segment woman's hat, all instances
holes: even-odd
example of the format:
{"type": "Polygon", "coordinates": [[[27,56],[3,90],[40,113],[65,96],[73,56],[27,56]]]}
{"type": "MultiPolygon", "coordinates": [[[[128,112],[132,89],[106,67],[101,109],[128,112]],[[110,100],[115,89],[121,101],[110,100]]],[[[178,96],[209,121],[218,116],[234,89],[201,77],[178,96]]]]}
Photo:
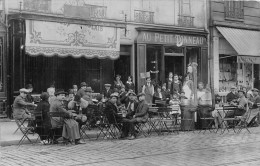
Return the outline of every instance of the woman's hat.
{"type": "Polygon", "coordinates": [[[88,92],[93,92],[92,88],[91,87],[87,87],[85,91],[88,92]]]}
{"type": "Polygon", "coordinates": [[[67,95],[67,91],[66,93],[63,89],[59,89],[55,92],[55,96],[60,95],[58,94],[63,94],[67,95]]]}
{"type": "Polygon", "coordinates": [[[252,91],[260,92],[259,91],[257,88],[253,88],[252,91]]]}
{"type": "Polygon", "coordinates": [[[29,93],[29,91],[27,89],[23,88],[18,91],[20,92],[29,93]]]}
{"type": "Polygon", "coordinates": [[[80,87],[87,86],[86,82],[81,82],[80,87]]]}
{"type": "Polygon", "coordinates": [[[118,97],[118,94],[116,93],[112,93],[110,96],[110,98],[115,97],[119,98],[118,97]]]}

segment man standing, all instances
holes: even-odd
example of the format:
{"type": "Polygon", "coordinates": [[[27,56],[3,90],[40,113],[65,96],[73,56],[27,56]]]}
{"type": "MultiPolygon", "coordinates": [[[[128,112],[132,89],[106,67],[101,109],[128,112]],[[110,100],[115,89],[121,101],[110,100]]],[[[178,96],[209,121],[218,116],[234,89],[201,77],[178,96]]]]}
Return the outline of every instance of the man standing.
{"type": "Polygon", "coordinates": [[[77,93],[81,98],[85,95],[86,95],[86,91],[85,93],[87,86],[86,82],[82,82],[80,85],[81,88],[79,89],[77,93]]]}
{"type": "Polygon", "coordinates": [[[72,113],[63,108],[65,107],[63,101],[65,100],[65,96],[67,93],[63,91],[65,90],[60,89],[62,90],[57,90],[57,92],[55,92],[56,98],[53,102],[50,107],[50,112],[61,112],[68,116],[65,118],[57,117],[53,117],[51,120],[52,127],[54,127],[54,128],[62,125],[63,126],[62,137],[64,138],[64,142],[66,143],[71,140],[76,142],[74,143],[77,144],[82,144],[86,143],[82,141],[80,139],[79,127],[78,124],[73,118],[73,117],[72,113]]]}
{"type": "Polygon", "coordinates": [[[229,102],[236,101],[238,98],[238,94],[236,92],[236,87],[234,86],[231,87],[231,92],[227,94],[227,102],[229,102]]]}
{"type": "Polygon", "coordinates": [[[31,118],[31,113],[28,111],[27,106],[31,106],[36,107],[37,105],[25,101],[26,99],[26,97],[29,92],[27,89],[23,88],[19,90],[20,94],[20,95],[15,98],[13,105],[13,117],[16,119],[22,119],[31,118]]]}
{"type": "Polygon", "coordinates": [[[248,122],[248,126],[258,126],[259,124],[259,109],[257,105],[259,102],[260,104],[260,101],[259,90],[255,88],[254,88],[251,90],[253,94],[251,95],[253,95],[249,102],[252,106],[251,112],[247,122],[248,122]]]}
{"type": "Polygon", "coordinates": [[[147,84],[143,85],[142,89],[142,93],[146,94],[145,95],[145,99],[148,104],[152,104],[153,97],[154,93],[154,87],[152,83],[151,84],[151,79],[152,78],[148,77],[146,79],[146,83],[147,84]]]}

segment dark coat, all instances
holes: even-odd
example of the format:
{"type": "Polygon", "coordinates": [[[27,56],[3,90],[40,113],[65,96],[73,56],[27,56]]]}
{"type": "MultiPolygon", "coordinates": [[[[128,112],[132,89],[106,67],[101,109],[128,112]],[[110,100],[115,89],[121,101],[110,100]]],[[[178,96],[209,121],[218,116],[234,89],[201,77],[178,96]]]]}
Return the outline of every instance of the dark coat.
{"type": "Polygon", "coordinates": [[[229,94],[228,92],[226,99],[227,97],[227,102],[231,102],[233,100],[237,100],[238,99],[238,95],[236,92],[235,94],[231,92],[229,94]]]}
{"type": "Polygon", "coordinates": [[[119,115],[118,114],[118,110],[116,106],[112,103],[111,103],[109,100],[106,104],[104,111],[104,113],[106,116],[109,122],[109,123],[113,123],[117,122],[118,123],[122,121],[122,117],[119,115]]]}
{"type": "Polygon", "coordinates": [[[135,113],[138,106],[138,102],[136,101],[132,101],[128,98],[127,97],[125,104],[125,106],[127,110],[127,116],[125,117],[132,117],[135,113]],[[134,110],[132,110],[130,109],[132,108],[128,107],[130,103],[134,103],[134,110]]]}
{"type": "Polygon", "coordinates": [[[135,84],[133,82],[131,83],[126,82],[125,87],[126,91],[129,91],[130,89],[134,91],[135,91],[135,84]]]}
{"type": "Polygon", "coordinates": [[[145,101],[141,101],[138,105],[138,106],[135,112],[135,117],[137,122],[146,122],[148,119],[148,109],[149,109],[148,105],[145,101]]]}
{"type": "Polygon", "coordinates": [[[176,83],[173,81],[171,85],[171,94],[178,93],[180,94],[182,90],[182,84],[179,80],[178,83],[176,83]]]}
{"type": "Polygon", "coordinates": [[[77,96],[78,94],[81,98],[86,95],[86,93],[84,89],[79,89],[77,93],[77,96]]]}
{"type": "Polygon", "coordinates": [[[105,89],[102,94],[103,94],[105,98],[110,98],[110,96],[113,92],[112,88],[111,90],[110,88],[108,91],[105,89]]]}
{"type": "Polygon", "coordinates": [[[48,113],[50,110],[50,103],[49,105],[48,101],[40,101],[37,106],[35,112],[40,113],[41,113],[43,122],[42,125],[47,126],[51,126],[50,118],[48,117],[48,113]]]}
{"type": "Polygon", "coordinates": [[[154,104],[155,100],[166,100],[166,97],[164,92],[161,92],[162,96],[162,98],[159,97],[159,93],[157,92],[155,92],[153,96],[153,102],[154,104]]]}

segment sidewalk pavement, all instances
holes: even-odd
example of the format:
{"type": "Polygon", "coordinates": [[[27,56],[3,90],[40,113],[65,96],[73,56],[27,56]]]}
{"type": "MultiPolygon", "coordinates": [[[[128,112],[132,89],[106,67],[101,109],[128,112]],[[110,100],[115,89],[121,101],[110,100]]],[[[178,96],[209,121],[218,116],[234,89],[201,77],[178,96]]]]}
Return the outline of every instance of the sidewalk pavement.
{"type": "MultiPolygon", "coordinates": [[[[0,124],[0,146],[18,145],[19,142],[23,135],[21,131],[19,130],[15,133],[14,133],[17,128],[17,126],[14,120],[10,120],[12,121],[1,121],[0,124]]],[[[92,139],[96,138],[97,134],[98,131],[96,130],[89,130],[91,131],[87,131],[87,136],[92,139]]],[[[37,138],[38,138],[38,134],[36,133],[34,134],[29,134],[29,138],[34,142],[36,142],[37,138]]],[[[26,138],[23,142],[23,144],[27,144],[30,143],[26,138]]],[[[25,125],[27,125],[26,123],[25,125]]]]}

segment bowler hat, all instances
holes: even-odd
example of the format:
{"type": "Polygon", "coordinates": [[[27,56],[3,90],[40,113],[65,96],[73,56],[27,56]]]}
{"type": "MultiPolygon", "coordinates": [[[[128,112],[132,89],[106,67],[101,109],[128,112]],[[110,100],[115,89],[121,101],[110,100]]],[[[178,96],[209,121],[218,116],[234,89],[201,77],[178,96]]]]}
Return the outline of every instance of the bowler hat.
{"type": "Polygon", "coordinates": [[[137,96],[137,97],[144,96],[145,96],[145,93],[139,93],[137,96]]]}
{"type": "Polygon", "coordinates": [[[131,93],[130,91],[128,95],[130,96],[131,95],[136,96],[136,95],[132,90],[131,93]]]}
{"type": "Polygon", "coordinates": [[[86,82],[81,82],[80,87],[87,86],[86,82]]]}
{"type": "Polygon", "coordinates": [[[55,97],[56,96],[60,94],[65,94],[66,96],[67,92],[66,92],[62,89],[58,89],[55,93],[55,97]]]}
{"type": "Polygon", "coordinates": [[[91,87],[87,87],[85,91],[88,92],[93,92],[92,88],[91,87]]]}

